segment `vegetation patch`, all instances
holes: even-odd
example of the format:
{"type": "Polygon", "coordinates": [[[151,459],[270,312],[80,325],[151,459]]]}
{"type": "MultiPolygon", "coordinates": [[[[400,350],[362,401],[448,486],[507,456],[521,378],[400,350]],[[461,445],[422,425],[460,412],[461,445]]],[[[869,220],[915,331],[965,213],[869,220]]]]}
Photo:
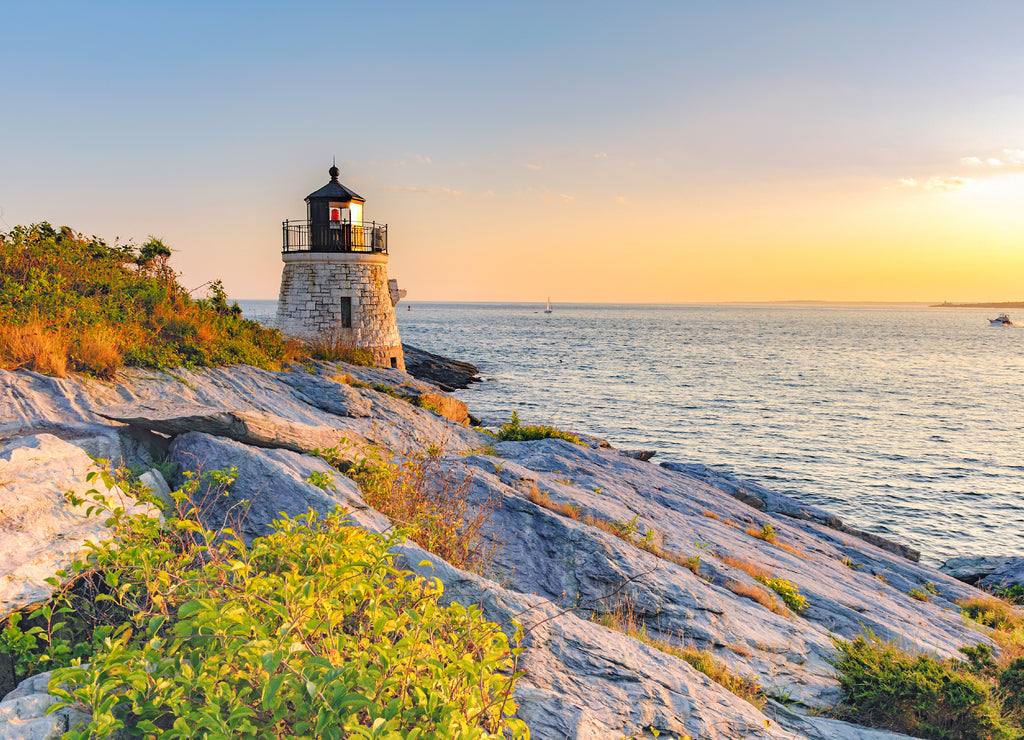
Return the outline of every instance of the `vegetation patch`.
{"type": "Polygon", "coordinates": [[[976,597],[958,602],[965,616],[977,623],[993,629],[1006,632],[1015,630],[1024,625],[1024,618],[1012,607],[1000,599],[993,597],[976,597]]]}
{"type": "Polygon", "coordinates": [[[577,436],[546,425],[531,425],[523,426],[520,421],[517,412],[513,411],[510,421],[501,426],[496,436],[502,441],[530,441],[551,438],[562,439],[579,445],[586,446],[577,436]]]}
{"type": "Polygon", "coordinates": [[[312,359],[324,361],[338,361],[357,366],[365,366],[369,367],[374,365],[374,359],[371,351],[356,345],[351,329],[340,328],[320,333],[305,340],[307,352],[312,359]]]}
{"type": "MultiPolygon", "coordinates": [[[[471,503],[469,497],[473,477],[447,468],[438,456],[425,453],[388,457],[372,450],[358,462],[346,468],[345,472],[359,487],[364,501],[400,526],[412,541],[456,567],[486,575],[498,545],[483,537],[482,528],[492,511],[500,506],[501,500],[493,497],[482,503],[471,503]]],[[[334,457],[328,452],[320,454],[330,463],[334,457]]]]}
{"type": "Polygon", "coordinates": [[[999,589],[994,592],[995,596],[1010,603],[1018,605],[1024,605],[1024,585],[1020,584],[1016,584],[1011,586],[999,589]]]}
{"type": "Polygon", "coordinates": [[[209,531],[200,524],[183,491],[177,491],[178,511],[163,524],[155,518],[130,516],[95,493],[97,512],[113,524],[114,542],[91,546],[86,560],[57,577],[92,581],[97,593],[87,604],[66,585],[34,616],[46,626],[22,631],[19,620],[10,619],[3,632],[6,650],[14,643],[19,664],[31,664],[32,642],[45,659],[31,669],[66,664],[77,656],[89,662],[56,670],[49,686],[61,704],[91,713],[91,724],[64,735],[71,740],[111,737],[123,727],[131,737],[192,738],[377,737],[472,738],[498,736],[529,737],[525,724],[511,716],[515,709],[512,693],[518,652],[497,626],[482,619],[479,607],[440,606],[441,584],[395,568],[391,549],[402,533],[386,539],[353,526],[341,512],[318,519],[314,514],[277,523],[274,532],[247,545],[230,530],[209,531]],[[91,639],[71,644],[67,630],[71,619],[93,622],[91,639]]]}
{"type": "Polygon", "coordinates": [[[888,729],[922,738],[980,740],[1020,738],[1024,735],[1019,722],[993,692],[997,682],[973,671],[969,663],[941,660],[931,656],[907,654],[891,642],[884,642],[869,632],[850,641],[833,639],[838,654],[831,660],[839,681],[842,705],[837,710],[840,717],[865,725],[888,729]]]}
{"type": "Polygon", "coordinates": [[[762,576],[757,578],[758,581],[767,586],[780,596],[786,605],[793,611],[797,613],[801,612],[806,608],[807,604],[806,598],[800,594],[799,590],[797,585],[785,579],[779,578],[774,578],[762,576]]]}
{"type": "Polygon", "coordinates": [[[622,633],[656,649],[684,660],[697,670],[735,695],[747,701],[759,709],[765,706],[766,698],[762,689],[755,679],[739,676],[731,671],[725,663],[715,657],[710,651],[697,649],[691,646],[677,645],[663,639],[651,636],[648,632],[645,625],[628,600],[621,600],[610,612],[594,613],[591,620],[596,623],[622,633]]]}
{"type": "Polygon", "coordinates": [[[19,226],[0,236],[0,367],[11,369],[23,368],[60,377],[71,370],[109,379],[123,365],[157,368],[215,366],[241,363],[274,369],[297,356],[301,349],[278,333],[242,316],[237,304],[229,306],[220,281],[211,284],[208,298],[195,300],[180,286],[168,262],[171,252],[159,239],[152,238],[141,246],[109,244],[95,237],[86,238],[66,226],[57,231],[46,222],[27,227],[19,226]]]}

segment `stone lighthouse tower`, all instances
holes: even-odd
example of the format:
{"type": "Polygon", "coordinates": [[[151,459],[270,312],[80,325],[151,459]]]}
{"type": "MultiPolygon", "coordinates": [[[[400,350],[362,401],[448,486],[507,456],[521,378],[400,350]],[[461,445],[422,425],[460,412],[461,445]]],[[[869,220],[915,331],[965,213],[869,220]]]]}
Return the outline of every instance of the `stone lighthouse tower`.
{"type": "Polygon", "coordinates": [[[339,182],[339,169],[333,165],[329,171],[331,181],[305,198],[308,218],[304,221],[284,221],[283,226],[283,269],[277,315],[278,327],[286,333],[302,337],[329,337],[341,344],[370,350],[377,365],[405,370],[405,364],[394,309],[400,297],[397,282],[387,278],[387,225],[364,221],[363,210],[365,200],[339,182]]]}

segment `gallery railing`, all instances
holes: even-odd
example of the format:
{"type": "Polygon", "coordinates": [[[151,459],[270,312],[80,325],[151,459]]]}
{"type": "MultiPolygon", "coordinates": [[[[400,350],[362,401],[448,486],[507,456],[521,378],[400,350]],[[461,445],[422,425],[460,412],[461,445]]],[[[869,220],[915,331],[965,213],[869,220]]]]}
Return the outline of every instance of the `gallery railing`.
{"type": "Polygon", "coordinates": [[[370,223],[353,223],[334,221],[323,224],[313,224],[307,221],[284,221],[282,226],[283,230],[283,252],[346,252],[379,253],[387,254],[387,224],[370,223]]]}

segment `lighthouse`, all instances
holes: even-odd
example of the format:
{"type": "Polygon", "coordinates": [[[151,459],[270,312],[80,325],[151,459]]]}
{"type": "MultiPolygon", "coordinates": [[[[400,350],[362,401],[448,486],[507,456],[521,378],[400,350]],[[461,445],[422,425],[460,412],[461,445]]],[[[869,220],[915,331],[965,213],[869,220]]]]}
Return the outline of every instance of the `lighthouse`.
{"type": "Polygon", "coordinates": [[[283,270],[278,304],[277,325],[284,333],[307,338],[330,336],[344,345],[369,350],[377,365],[406,370],[394,309],[404,291],[399,291],[395,280],[389,280],[387,274],[388,252],[387,224],[364,221],[365,199],[340,183],[337,165],[329,168],[330,182],[306,197],[307,219],[283,221],[283,270]]]}

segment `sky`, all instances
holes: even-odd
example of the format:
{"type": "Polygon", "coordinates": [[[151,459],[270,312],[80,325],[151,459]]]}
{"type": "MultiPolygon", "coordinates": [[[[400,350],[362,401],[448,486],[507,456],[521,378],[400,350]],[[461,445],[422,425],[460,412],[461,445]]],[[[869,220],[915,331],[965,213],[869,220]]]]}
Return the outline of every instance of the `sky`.
{"type": "Polygon", "coordinates": [[[281,273],[281,220],[305,217],[304,196],[325,184],[334,157],[343,182],[366,199],[365,218],[389,224],[389,273],[408,293],[408,300],[669,303],[808,300],[861,301],[1024,301],[1024,2],[867,1],[482,2],[68,2],[28,3],[0,0],[0,230],[45,220],[114,242],[161,237],[175,252],[172,262],[190,290],[220,277],[233,299],[277,298],[281,273]]]}

